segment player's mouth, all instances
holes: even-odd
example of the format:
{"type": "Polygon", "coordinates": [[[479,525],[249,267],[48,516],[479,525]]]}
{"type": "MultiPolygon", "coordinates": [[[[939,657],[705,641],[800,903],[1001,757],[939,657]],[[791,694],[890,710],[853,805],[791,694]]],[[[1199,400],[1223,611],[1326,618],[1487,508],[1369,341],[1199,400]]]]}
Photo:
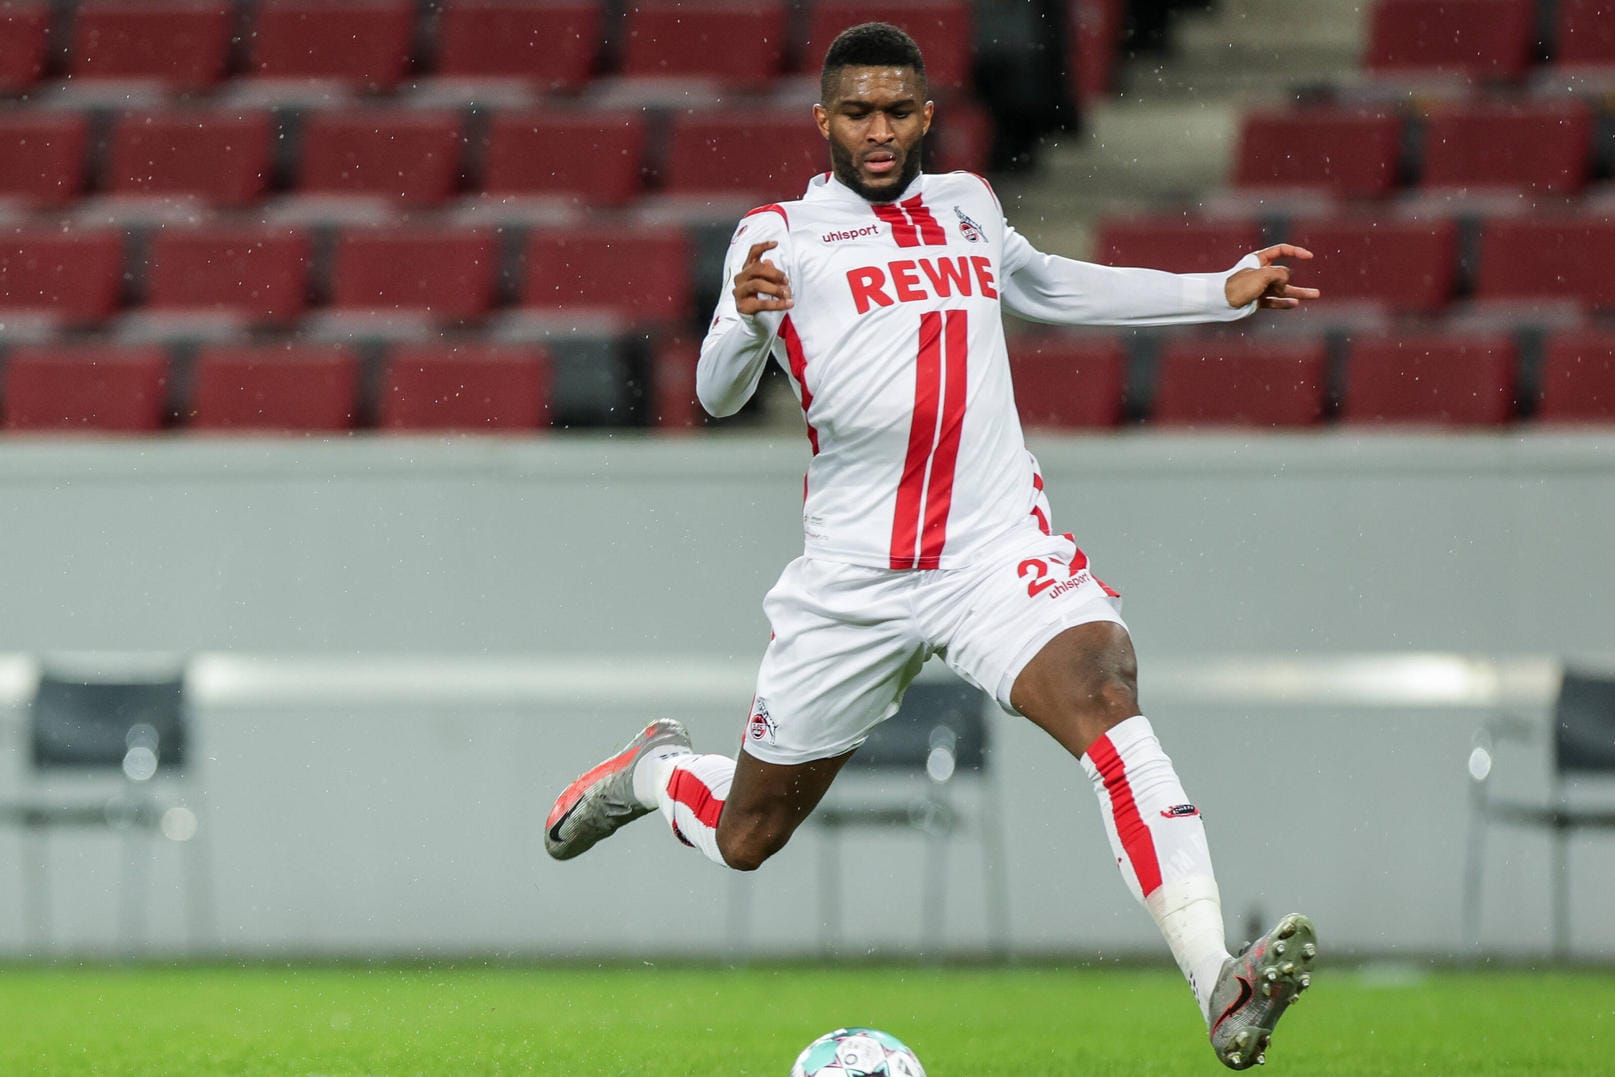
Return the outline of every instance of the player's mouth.
{"type": "Polygon", "coordinates": [[[861,164],[865,171],[876,176],[884,176],[897,170],[900,162],[898,156],[891,151],[879,150],[865,155],[861,164]]]}

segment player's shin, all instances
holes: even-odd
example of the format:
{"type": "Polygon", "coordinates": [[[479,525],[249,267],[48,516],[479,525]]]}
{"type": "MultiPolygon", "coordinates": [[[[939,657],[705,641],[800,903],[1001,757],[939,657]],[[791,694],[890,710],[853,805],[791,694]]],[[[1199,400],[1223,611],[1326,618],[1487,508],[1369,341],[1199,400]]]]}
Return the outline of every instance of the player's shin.
{"type": "Polygon", "coordinates": [[[674,836],[684,843],[697,849],[717,864],[727,866],[717,845],[717,827],[735,770],[735,759],[712,754],[698,755],[685,753],[646,761],[641,770],[644,774],[641,788],[641,774],[636,774],[636,792],[646,804],[655,803],[671,826],[674,836]]]}
{"type": "Polygon", "coordinates": [[[1185,794],[1180,781],[1146,718],[1139,714],[1115,726],[1091,746],[1081,760],[1098,797],[1110,842],[1126,883],[1156,921],[1205,1014],[1216,978],[1228,956],[1218,891],[1201,816],[1185,794]]]}

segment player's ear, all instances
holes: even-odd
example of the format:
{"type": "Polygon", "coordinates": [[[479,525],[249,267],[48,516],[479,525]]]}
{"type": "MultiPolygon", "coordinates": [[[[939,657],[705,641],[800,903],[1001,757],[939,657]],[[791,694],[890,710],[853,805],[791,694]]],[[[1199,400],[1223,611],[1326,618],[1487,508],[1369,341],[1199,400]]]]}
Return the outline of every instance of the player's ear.
{"type": "Polygon", "coordinates": [[[923,108],[923,120],[922,135],[928,132],[933,120],[934,112],[934,102],[927,100],[923,108]]]}
{"type": "Polygon", "coordinates": [[[829,136],[829,112],[821,103],[815,103],[813,107],[813,115],[821,136],[828,140],[829,136]]]}

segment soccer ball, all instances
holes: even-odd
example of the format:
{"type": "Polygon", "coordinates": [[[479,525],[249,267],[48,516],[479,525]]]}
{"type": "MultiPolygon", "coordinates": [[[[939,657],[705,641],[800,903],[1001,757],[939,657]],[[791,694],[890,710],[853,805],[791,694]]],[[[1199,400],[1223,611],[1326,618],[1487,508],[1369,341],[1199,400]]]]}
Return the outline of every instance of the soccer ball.
{"type": "Polygon", "coordinates": [[[914,1053],[896,1037],[881,1031],[864,1028],[841,1028],[819,1037],[802,1051],[792,1068],[790,1077],[925,1077],[925,1071],[914,1053]]]}

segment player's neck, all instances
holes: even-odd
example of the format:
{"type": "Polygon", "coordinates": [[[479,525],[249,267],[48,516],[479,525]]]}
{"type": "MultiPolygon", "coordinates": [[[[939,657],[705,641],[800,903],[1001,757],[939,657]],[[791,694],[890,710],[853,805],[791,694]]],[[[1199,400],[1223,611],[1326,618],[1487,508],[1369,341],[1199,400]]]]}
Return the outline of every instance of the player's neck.
{"type": "Polygon", "coordinates": [[[840,200],[854,202],[871,206],[891,204],[905,200],[919,194],[926,174],[921,170],[901,191],[893,193],[889,198],[873,198],[843,182],[832,173],[826,173],[823,188],[827,194],[840,200]]]}

